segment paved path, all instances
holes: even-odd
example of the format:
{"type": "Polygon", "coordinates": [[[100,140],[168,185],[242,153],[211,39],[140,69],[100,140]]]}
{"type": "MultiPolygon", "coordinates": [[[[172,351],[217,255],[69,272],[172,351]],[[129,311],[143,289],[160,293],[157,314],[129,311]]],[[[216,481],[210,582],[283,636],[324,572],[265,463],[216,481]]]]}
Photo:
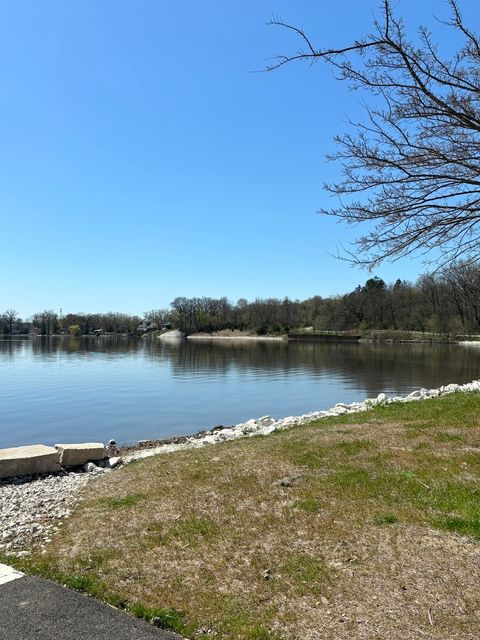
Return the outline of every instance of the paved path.
{"type": "Polygon", "coordinates": [[[116,640],[180,640],[176,634],[161,630],[145,622],[79,593],[38,577],[26,576],[0,563],[0,640],[78,640],[84,638],[91,640],[104,640],[108,638],[116,640]]]}

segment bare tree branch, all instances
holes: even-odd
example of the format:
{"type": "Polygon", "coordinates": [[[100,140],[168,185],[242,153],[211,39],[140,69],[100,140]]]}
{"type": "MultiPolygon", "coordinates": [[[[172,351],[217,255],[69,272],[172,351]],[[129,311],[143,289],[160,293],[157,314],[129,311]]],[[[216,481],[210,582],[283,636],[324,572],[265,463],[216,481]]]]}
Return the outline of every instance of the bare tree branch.
{"type": "Polygon", "coordinates": [[[266,69],[270,71],[297,60],[312,62],[323,60],[335,70],[337,78],[348,82],[353,88],[366,90],[373,97],[366,109],[366,122],[349,123],[355,131],[335,137],[337,148],[328,158],[341,163],[343,178],[334,184],[325,184],[326,190],[339,199],[339,206],[320,211],[352,225],[369,223],[369,230],[358,238],[355,249],[347,254],[347,259],[372,269],[383,261],[435,250],[442,261],[461,258],[470,261],[480,259],[480,40],[476,33],[466,26],[456,0],[449,0],[452,18],[442,24],[462,37],[464,43],[451,59],[443,58],[429,31],[421,26],[416,43],[407,38],[403,22],[394,15],[390,0],[383,0],[381,21],[374,20],[374,32],[344,47],[318,49],[304,30],[273,18],[270,24],[291,30],[299,37],[303,48],[294,55],[281,55],[266,69]]]}

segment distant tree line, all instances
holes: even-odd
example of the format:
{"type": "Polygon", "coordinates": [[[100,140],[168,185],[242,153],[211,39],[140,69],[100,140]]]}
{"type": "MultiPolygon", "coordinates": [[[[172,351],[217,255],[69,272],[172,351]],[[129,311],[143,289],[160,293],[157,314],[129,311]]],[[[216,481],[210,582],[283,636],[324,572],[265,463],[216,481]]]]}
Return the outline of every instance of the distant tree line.
{"type": "Polygon", "coordinates": [[[63,333],[73,335],[91,335],[96,333],[141,334],[167,327],[177,328],[188,334],[199,332],[212,332],[227,329],[266,334],[284,333],[296,328],[311,327],[319,331],[342,331],[395,330],[416,331],[455,335],[469,335],[480,332],[480,266],[458,262],[434,274],[423,275],[414,284],[400,279],[388,284],[378,277],[370,278],[350,292],[343,295],[324,298],[317,296],[301,301],[275,298],[259,299],[249,302],[243,298],[234,303],[225,298],[196,298],[177,297],[168,309],[153,309],[144,313],[143,317],[113,312],[102,314],[70,313],[61,316],[50,309],[36,313],[27,321],[22,321],[15,309],[7,309],[0,317],[0,332],[6,335],[35,333],[45,335],[63,333]]]}
{"type": "Polygon", "coordinates": [[[139,316],[112,312],[103,314],[71,313],[61,315],[52,310],[45,310],[34,314],[29,320],[23,321],[15,310],[10,309],[0,315],[0,332],[5,335],[34,333],[42,335],[50,335],[62,333],[74,335],[90,335],[96,332],[107,333],[135,333],[142,320],[139,316]]]}
{"type": "Polygon", "coordinates": [[[227,328],[232,329],[254,331],[260,334],[283,333],[295,328],[311,327],[319,331],[337,331],[398,330],[428,332],[455,335],[480,332],[480,267],[464,263],[456,263],[433,275],[423,275],[414,283],[399,279],[389,285],[377,277],[368,278],[366,282],[345,295],[325,298],[315,296],[304,301],[285,299],[257,299],[251,303],[241,298],[236,304],[229,303],[226,298],[176,298],[172,304],[171,318],[174,326],[188,333],[201,331],[209,332],[227,328]]]}

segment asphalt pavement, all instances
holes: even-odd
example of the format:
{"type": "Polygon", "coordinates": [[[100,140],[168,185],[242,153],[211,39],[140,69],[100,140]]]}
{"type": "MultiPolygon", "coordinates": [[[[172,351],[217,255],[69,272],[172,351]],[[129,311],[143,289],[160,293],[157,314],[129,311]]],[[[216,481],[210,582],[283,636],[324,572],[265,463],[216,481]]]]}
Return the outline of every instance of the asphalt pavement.
{"type": "Polygon", "coordinates": [[[150,624],[80,593],[73,591],[47,580],[10,571],[4,565],[0,565],[0,640],[78,640],[84,638],[90,640],[104,640],[109,637],[118,640],[180,640],[180,636],[157,628],[150,624]]]}

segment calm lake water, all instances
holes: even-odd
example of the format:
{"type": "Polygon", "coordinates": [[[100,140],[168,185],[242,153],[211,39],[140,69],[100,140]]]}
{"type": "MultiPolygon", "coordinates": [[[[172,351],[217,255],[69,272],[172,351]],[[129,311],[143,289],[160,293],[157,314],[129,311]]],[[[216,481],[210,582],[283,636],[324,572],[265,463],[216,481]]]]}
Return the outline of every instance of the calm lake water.
{"type": "Polygon", "coordinates": [[[131,338],[59,338],[0,339],[0,447],[42,442],[48,444],[65,441],[105,441],[113,437],[120,443],[128,443],[147,438],[159,438],[190,433],[219,424],[229,425],[267,414],[278,417],[325,409],[339,402],[350,402],[376,396],[381,392],[402,396],[419,387],[435,387],[452,382],[463,383],[480,377],[480,348],[451,345],[422,345],[328,344],[238,341],[169,343],[131,338]]]}

